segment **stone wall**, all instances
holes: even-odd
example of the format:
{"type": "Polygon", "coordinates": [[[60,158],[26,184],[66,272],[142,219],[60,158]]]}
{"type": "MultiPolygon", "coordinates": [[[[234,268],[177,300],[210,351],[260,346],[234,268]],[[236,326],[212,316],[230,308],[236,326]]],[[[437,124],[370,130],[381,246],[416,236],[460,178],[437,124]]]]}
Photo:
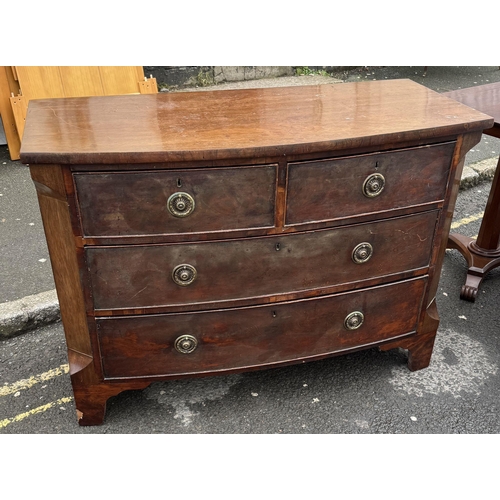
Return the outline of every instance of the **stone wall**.
{"type": "Polygon", "coordinates": [[[285,76],[290,76],[295,74],[295,67],[289,66],[166,66],[162,67],[144,66],[144,72],[147,77],[152,76],[156,79],[160,89],[177,88],[196,86],[204,86],[219,83],[240,81],[285,76]]]}
{"type": "Polygon", "coordinates": [[[291,66],[214,66],[213,69],[215,83],[219,83],[237,81],[253,80],[265,78],[271,78],[285,76],[292,76],[294,73],[294,68],[291,66]]]}

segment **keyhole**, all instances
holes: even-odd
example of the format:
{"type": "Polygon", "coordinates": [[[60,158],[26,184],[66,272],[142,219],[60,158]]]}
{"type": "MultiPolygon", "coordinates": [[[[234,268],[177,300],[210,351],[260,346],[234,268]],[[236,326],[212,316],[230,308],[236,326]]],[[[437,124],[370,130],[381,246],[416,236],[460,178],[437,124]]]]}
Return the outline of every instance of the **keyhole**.
{"type": "Polygon", "coordinates": [[[276,311],[273,311],[272,314],[273,318],[276,318],[277,316],[277,315],[276,311]]]}
{"type": "Polygon", "coordinates": [[[280,243],[276,243],[275,247],[276,251],[280,251],[281,247],[280,243]]]}
{"type": "Polygon", "coordinates": [[[182,187],[182,181],[179,177],[177,180],[177,187],[182,187]]]}

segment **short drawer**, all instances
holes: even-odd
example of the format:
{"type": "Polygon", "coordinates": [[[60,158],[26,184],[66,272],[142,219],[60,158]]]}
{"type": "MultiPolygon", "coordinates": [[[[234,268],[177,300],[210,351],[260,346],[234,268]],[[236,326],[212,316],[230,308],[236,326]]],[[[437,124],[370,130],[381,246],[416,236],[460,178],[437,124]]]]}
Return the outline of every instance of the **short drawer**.
{"type": "Polygon", "coordinates": [[[96,173],[75,173],[74,178],[84,236],[122,236],[208,232],[213,231],[223,231],[274,226],[276,179],[276,165],[246,167],[198,169],[171,171],[155,171],[96,173]]]}
{"type": "Polygon", "coordinates": [[[386,211],[440,201],[444,198],[448,181],[448,175],[455,143],[447,143],[440,145],[415,148],[384,153],[372,154],[328,160],[292,163],[288,164],[286,224],[290,225],[320,221],[325,221],[386,211]]]}
{"type": "Polygon", "coordinates": [[[202,304],[320,289],[327,289],[339,285],[421,269],[423,275],[429,263],[438,211],[431,211],[415,215],[351,226],[278,236],[258,237],[232,240],[191,243],[102,247],[90,247],[85,250],[91,281],[94,306],[97,310],[202,304]]]}
{"type": "Polygon", "coordinates": [[[105,378],[124,377],[141,377],[203,373],[247,368],[299,361],[374,344],[413,332],[416,328],[426,281],[426,277],[359,291],[271,305],[204,312],[115,318],[97,320],[97,330],[105,378]]]}

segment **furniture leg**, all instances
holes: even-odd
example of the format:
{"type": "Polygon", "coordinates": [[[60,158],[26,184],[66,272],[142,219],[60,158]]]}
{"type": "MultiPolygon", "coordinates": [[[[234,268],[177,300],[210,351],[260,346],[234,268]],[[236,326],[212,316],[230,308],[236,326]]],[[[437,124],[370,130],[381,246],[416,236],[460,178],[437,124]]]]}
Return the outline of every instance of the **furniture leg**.
{"type": "Polygon", "coordinates": [[[143,389],[151,384],[151,381],[136,381],[132,380],[121,382],[111,382],[101,381],[97,376],[90,358],[86,360],[69,349],[69,356],[70,372],[78,421],[80,426],[95,425],[99,425],[103,423],[106,411],[106,403],[109,398],[127,390],[143,389]]]}
{"type": "Polygon", "coordinates": [[[466,281],[461,290],[460,298],[472,302],[476,299],[480,284],[488,272],[494,268],[500,266],[500,169],[497,164],[497,167],[483,218],[477,240],[475,241],[469,237],[455,233],[449,234],[448,244],[448,248],[456,249],[464,256],[467,261],[468,269],[466,281]]]}
{"type": "Polygon", "coordinates": [[[386,351],[397,348],[408,350],[408,355],[407,366],[410,371],[416,371],[428,367],[430,363],[436,335],[439,324],[439,317],[435,300],[433,300],[430,306],[427,308],[423,322],[418,334],[410,338],[385,344],[378,348],[382,351],[386,351]]]}

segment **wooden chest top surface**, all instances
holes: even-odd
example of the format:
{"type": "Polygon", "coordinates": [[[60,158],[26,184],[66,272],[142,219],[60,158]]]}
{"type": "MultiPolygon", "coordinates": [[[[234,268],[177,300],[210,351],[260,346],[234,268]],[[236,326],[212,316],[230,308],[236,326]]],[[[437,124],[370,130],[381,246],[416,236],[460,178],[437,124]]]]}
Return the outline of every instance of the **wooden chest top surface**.
{"type": "Polygon", "coordinates": [[[220,91],[211,91],[35,100],[30,101],[22,144],[21,161],[32,164],[43,163],[133,163],[175,161],[206,161],[263,156],[306,154],[312,151],[332,151],[366,147],[378,148],[389,143],[429,140],[492,127],[493,121],[490,117],[409,80],[395,80],[323,85],[220,91]]]}

